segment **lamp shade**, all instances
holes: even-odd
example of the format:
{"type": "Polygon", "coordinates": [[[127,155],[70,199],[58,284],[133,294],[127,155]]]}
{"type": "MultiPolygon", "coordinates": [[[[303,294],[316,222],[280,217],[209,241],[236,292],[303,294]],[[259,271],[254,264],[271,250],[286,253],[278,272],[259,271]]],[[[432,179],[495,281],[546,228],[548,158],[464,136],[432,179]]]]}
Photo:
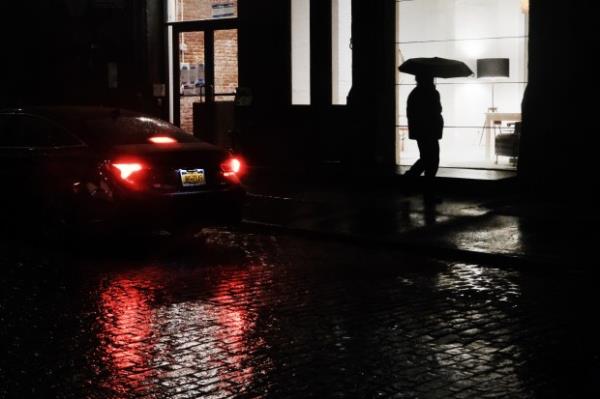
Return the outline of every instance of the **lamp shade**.
{"type": "Polygon", "coordinates": [[[509,77],[509,58],[486,58],[484,59],[477,59],[477,77],[509,77]]]}

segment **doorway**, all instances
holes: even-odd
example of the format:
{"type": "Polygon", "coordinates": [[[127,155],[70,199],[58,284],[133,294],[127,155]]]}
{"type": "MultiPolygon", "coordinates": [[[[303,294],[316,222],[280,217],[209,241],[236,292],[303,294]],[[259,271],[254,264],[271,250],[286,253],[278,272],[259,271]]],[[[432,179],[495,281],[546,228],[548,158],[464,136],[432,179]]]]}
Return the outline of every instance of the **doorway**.
{"type": "Polygon", "coordinates": [[[215,144],[229,146],[234,126],[234,100],[239,81],[238,66],[238,30],[235,21],[201,21],[177,24],[173,28],[172,35],[171,76],[172,122],[188,132],[215,144]]]}

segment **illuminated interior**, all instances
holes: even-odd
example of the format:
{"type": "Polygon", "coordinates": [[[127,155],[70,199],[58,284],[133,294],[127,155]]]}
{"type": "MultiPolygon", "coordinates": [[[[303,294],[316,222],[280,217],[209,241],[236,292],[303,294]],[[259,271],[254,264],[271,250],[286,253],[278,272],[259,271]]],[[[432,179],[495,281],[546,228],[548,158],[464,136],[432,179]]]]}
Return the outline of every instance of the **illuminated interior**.
{"type": "MultiPolygon", "coordinates": [[[[410,58],[421,57],[441,57],[460,60],[466,63],[474,72],[473,76],[465,78],[436,79],[436,85],[441,97],[445,125],[440,147],[440,166],[448,167],[492,169],[515,169],[518,157],[518,139],[514,136],[500,136],[518,133],[521,114],[521,103],[527,82],[528,0],[397,0],[397,28],[396,49],[397,65],[410,58]],[[477,77],[477,59],[509,59],[509,76],[477,77]],[[513,145],[508,152],[502,148],[506,143],[500,141],[507,137],[513,145]]],[[[406,101],[410,92],[415,86],[414,76],[397,71],[396,84],[397,105],[396,140],[396,164],[401,165],[411,165],[419,156],[416,140],[409,140],[406,113],[406,101]]]]}

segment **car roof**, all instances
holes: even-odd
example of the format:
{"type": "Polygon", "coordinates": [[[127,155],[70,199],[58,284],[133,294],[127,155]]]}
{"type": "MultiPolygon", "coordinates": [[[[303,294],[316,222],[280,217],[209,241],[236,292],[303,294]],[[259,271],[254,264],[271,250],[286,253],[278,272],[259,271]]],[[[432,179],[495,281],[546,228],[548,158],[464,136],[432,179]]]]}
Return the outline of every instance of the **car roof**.
{"type": "Polygon", "coordinates": [[[117,112],[119,116],[145,116],[151,118],[155,117],[141,113],[117,107],[93,106],[28,106],[30,107],[8,108],[0,110],[0,113],[23,114],[28,114],[44,116],[49,118],[56,117],[63,119],[84,119],[102,117],[117,112]]]}
{"type": "MultiPolygon", "coordinates": [[[[31,115],[45,118],[62,126],[89,145],[100,146],[126,144],[127,138],[119,139],[118,126],[125,128],[127,124],[131,123],[131,119],[139,120],[145,123],[152,122],[155,126],[162,127],[169,134],[175,134],[184,140],[198,141],[193,136],[186,133],[179,128],[160,118],[138,112],[120,108],[99,106],[35,106],[0,110],[0,114],[10,114],[31,115]],[[114,121],[118,124],[102,130],[103,121],[114,121]]],[[[142,140],[132,140],[136,142],[142,140]]]]}

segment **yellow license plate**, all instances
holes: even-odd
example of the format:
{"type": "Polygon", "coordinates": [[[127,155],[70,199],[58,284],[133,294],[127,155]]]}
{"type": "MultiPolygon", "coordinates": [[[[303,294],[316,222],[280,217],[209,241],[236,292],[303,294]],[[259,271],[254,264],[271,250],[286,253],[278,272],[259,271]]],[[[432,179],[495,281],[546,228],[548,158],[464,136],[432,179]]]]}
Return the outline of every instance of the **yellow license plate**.
{"type": "Polygon", "coordinates": [[[205,185],[206,183],[205,178],[205,174],[203,169],[195,169],[191,170],[181,170],[179,171],[183,187],[191,187],[205,185]]]}

